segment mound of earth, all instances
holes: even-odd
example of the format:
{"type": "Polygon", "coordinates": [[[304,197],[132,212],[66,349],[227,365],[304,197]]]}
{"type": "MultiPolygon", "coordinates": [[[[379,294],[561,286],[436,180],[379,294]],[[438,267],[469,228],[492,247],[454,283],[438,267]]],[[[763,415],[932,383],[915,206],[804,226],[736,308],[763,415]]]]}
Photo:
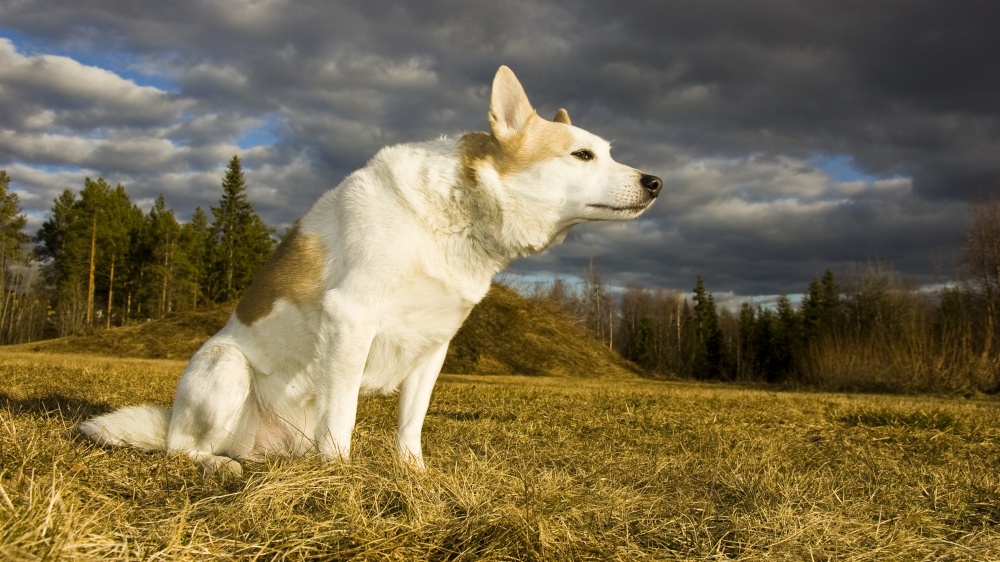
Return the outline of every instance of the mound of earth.
{"type": "Polygon", "coordinates": [[[600,342],[584,329],[571,322],[565,314],[554,305],[527,299],[507,287],[494,285],[485,299],[476,306],[451,343],[443,370],[448,373],[505,374],[602,377],[634,376],[640,371],[632,364],[600,342]]]}
{"type": "MultiPolygon", "coordinates": [[[[494,284],[488,295],[473,311],[452,342],[443,369],[447,373],[476,374],[509,374],[598,377],[632,377],[639,371],[634,366],[606,347],[585,330],[575,325],[557,307],[525,298],[508,288],[494,284]]],[[[178,313],[159,320],[108,330],[96,330],[88,334],[13,346],[19,349],[53,353],[74,353],[126,357],[188,360],[201,344],[226,324],[233,306],[220,306],[207,310],[178,313]]]]}
{"type": "Polygon", "coordinates": [[[233,306],[218,306],[204,310],[190,311],[169,315],[164,318],[107,330],[97,329],[85,334],[10,346],[13,349],[53,353],[87,354],[120,357],[186,360],[210,337],[225,325],[232,311],[233,306]]]}

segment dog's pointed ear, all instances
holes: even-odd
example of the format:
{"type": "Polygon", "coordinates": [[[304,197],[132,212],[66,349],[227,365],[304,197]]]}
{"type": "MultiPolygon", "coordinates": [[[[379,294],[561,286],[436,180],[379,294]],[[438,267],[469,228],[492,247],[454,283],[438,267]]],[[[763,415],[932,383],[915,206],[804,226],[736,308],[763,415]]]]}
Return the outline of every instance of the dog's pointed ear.
{"type": "Polygon", "coordinates": [[[490,105],[489,118],[492,133],[498,140],[503,141],[521,133],[526,125],[535,114],[522,86],[512,71],[507,66],[501,66],[497,72],[493,82],[490,105]]]}
{"type": "Polygon", "coordinates": [[[570,118],[566,109],[560,108],[557,112],[553,120],[554,122],[568,125],[572,125],[570,118]]]}

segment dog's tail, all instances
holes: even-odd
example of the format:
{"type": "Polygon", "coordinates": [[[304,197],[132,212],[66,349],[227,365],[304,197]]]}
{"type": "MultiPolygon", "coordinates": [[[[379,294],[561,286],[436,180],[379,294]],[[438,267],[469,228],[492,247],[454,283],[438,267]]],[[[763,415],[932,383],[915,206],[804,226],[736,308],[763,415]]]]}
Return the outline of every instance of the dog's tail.
{"type": "Polygon", "coordinates": [[[93,418],[80,424],[79,429],[83,434],[102,445],[131,446],[150,451],[167,449],[167,432],[171,416],[171,409],[164,407],[149,405],[141,405],[122,408],[111,413],[93,418]]]}

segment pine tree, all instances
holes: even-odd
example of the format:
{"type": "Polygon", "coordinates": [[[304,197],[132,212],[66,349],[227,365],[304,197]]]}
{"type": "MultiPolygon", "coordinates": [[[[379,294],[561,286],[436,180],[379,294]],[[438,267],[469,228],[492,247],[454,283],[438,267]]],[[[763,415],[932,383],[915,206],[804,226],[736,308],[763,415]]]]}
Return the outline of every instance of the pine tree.
{"type": "Polygon", "coordinates": [[[62,277],[66,272],[61,270],[61,266],[67,263],[58,261],[67,251],[67,239],[73,218],[73,211],[77,202],[76,194],[70,189],[66,187],[54,201],[49,219],[44,222],[36,233],[35,238],[36,247],[35,251],[40,259],[51,262],[53,271],[57,277],[62,277]]]}
{"type": "Polygon", "coordinates": [[[42,226],[36,235],[36,254],[42,259],[47,278],[55,293],[55,327],[58,335],[69,335],[94,322],[95,317],[107,315],[105,326],[110,325],[116,286],[120,285],[120,270],[127,262],[134,230],[141,213],[131,202],[122,185],[112,188],[102,177],[95,180],[87,178],[78,198],[69,188],[54,201],[51,217],[42,226]]]}
{"type": "Polygon", "coordinates": [[[213,243],[211,261],[213,266],[210,287],[211,299],[217,302],[235,300],[248,287],[258,269],[262,266],[274,248],[273,229],[267,227],[256,213],[253,204],[248,199],[245,180],[238,156],[234,156],[230,161],[222,183],[223,193],[218,206],[210,208],[215,219],[210,230],[213,243]]]}
{"type": "Polygon", "coordinates": [[[21,211],[18,194],[9,191],[10,179],[5,170],[0,170],[0,293],[5,292],[8,286],[6,273],[9,265],[20,260],[23,255],[23,245],[27,242],[28,238],[24,231],[27,221],[26,216],[21,211]]]}
{"type": "Polygon", "coordinates": [[[693,371],[696,377],[703,378],[713,378],[722,375],[722,333],[719,327],[718,315],[713,296],[704,286],[703,279],[698,275],[693,298],[694,303],[692,319],[696,336],[693,359],[693,371]]]}
{"type": "Polygon", "coordinates": [[[633,284],[626,288],[621,300],[621,323],[618,331],[619,347],[623,356],[647,369],[652,370],[658,366],[660,359],[657,349],[657,332],[652,315],[652,295],[643,287],[633,284]]]}
{"type": "MultiPolygon", "coordinates": [[[[27,221],[26,215],[22,214],[18,195],[10,191],[10,179],[5,170],[0,170],[0,267],[0,276],[8,262],[18,260],[23,256],[23,245],[29,240],[24,231],[27,221]]],[[[0,287],[4,286],[0,277],[0,287]]]]}
{"type": "Polygon", "coordinates": [[[777,304],[777,313],[772,325],[772,333],[770,346],[772,351],[767,378],[768,382],[779,382],[785,380],[794,375],[795,363],[795,357],[801,352],[800,323],[797,315],[787,295],[780,295],[777,304]]]}
{"type": "Polygon", "coordinates": [[[759,368],[755,344],[758,332],[759,317],[753,305],[749,302],[743,302],[740,309],[739,316],[738,332],[739,342],[737,348],[736,368],[738,377],[745,380],[756,378],[759,374],[759,368]]]}
{"type": "Polygon", "coordinates": [[[181,252],[178,264],[178,291],[190,296],[190,303],[191,309],[197,309],[200,295],[207,295],[207,269],[208,249],[210,245],[210,230],[206,215],[199,205],[195,210],[191,221],[183,225],[180,232],[179,241],[181,252]]]}
{"type": "Polygon", "coordinates": [[[809,284],[806,293],[803,298],[800,309],[802,321],[803,337],[807,345],[817,340],[821,335],[824,327],[823,323],[825,315],[824,310],[824,305],[821,286],[818,278],[814,278],[809,284]]]}
{"type": "Polygon", "coordinates": [[[77,204],[77,232],[85,231],[87,254],[87,304],[85,322],[91,325],[98,314],[106,316],[104,325],[110,327],[115,284],[116,268],[120,266],[129,249],[131,232],[137,225],[141,213],[131,202],[123,186],[119,184],[113,189],[102,177],[95,180],[86,179],[77,204]],[[100,293],[106,305],[99,313],[97,307],[97,297],[100,293]]]}
{"type": "Polygon", "coordinates": [[[835,280],[834,274],[832,268],[827,268],[823,276],[820,281],[821,289],[821,294],[823,301],[828,328],[832,330],[840,327],[842,311],[842,305],[839,287],[835,280]]]}
{"type": "Polygon", "coordinates": [[[0,343],[9,343],[14,330],[15,315],[17,314],[18,294],[25,292],[18,282],[21,276],[11,275],[11,267],[22,264],[24,256],[23,248],[29,239],[24,231],[27,221],[26,216],[22,214],[18,195],[10,191],[10,179],[5,170],[0,170],[0,343]]]}
{"type": "Polygon", "coordinates": [[[156,316],[162,317],[172,311],[172,296],[173,284],[175,276],[174,272],[176,265],[181,227],[176,221],[173,210],[167,208],[164,196],[160,194],[155,201],[146,218],[151,243],[152,255],[151,273],[154,280],[156,292],[155,304],[156,316]]]}
{"type": "Polygon", "coordinates": [[[814,344],[821,338],[831,336],[840,329],[842,310],[839,289],[835,281],[832,269],[828,268],[821,278],[814,278],[809,284],[801,305],[802,336],[806,346],[814,344]]]}
{"type": "Polygon", "coordinates": [[[106,224],[108,224],[107,209],[112,190],[109,184],[102,178],[95,181],[85,177],[85,185],[80,194],[77,211],[77,227],[86,229],[87,266],[86,303],[85,323],[89,325],[93,323],[95,305],[97,265],[98,259],[103,261],[105,250],[105,245],[98,245],[99,230],[103,239],[106,224]]]}
{"type": "Polygon", "coordinates": [[[110,329],[114,312],[114,302],[117,287],[122,284],[121,279],[125,277],[120,273],[129,271],[127,261],[136,232],[140,227],[143,213],[132,203],[123,186],[119,183],[114,190],[109,193],[103,209],[104,217],[101,240],[104,250],[104,258],[102,282],[106,279],[106,294],[105,327],[110,329]]]}
{"type": "Polygon", "coordinates": [[[50,217],[41,226],[35,236],[35,252],[43,264],[43,273],[54,295],[52,306],[54,312],[53,327],[57,336],[65,336],[74,333],[83,325],[85,308],[85,297],[83,283],[87,253],[80,227],[79,214],[79,201],[75,193],[67,187],[54,201],[50,217]]]}
{"type": "Polygon", "coordinates": [[[631,344],[631,359],[641,366],[649,370],[653,370],[657,367],[659,360],[656,350],[656,332],[652,320],[648,314],[643,314],[639,318],[634,332],[630,340],[631,344]]]}

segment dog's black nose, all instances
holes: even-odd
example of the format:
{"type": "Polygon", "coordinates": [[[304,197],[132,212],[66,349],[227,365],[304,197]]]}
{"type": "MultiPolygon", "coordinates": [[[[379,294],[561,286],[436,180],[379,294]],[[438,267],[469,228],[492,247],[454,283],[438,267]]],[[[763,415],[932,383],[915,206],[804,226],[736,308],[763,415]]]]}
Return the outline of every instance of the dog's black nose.
{"type": "Polygon", "coordinates": [[[656,176],[644,174],[640,180],[643,187],[649,192],[652,197],[657,197],[662,187],[662,180],[656,176]]]}

